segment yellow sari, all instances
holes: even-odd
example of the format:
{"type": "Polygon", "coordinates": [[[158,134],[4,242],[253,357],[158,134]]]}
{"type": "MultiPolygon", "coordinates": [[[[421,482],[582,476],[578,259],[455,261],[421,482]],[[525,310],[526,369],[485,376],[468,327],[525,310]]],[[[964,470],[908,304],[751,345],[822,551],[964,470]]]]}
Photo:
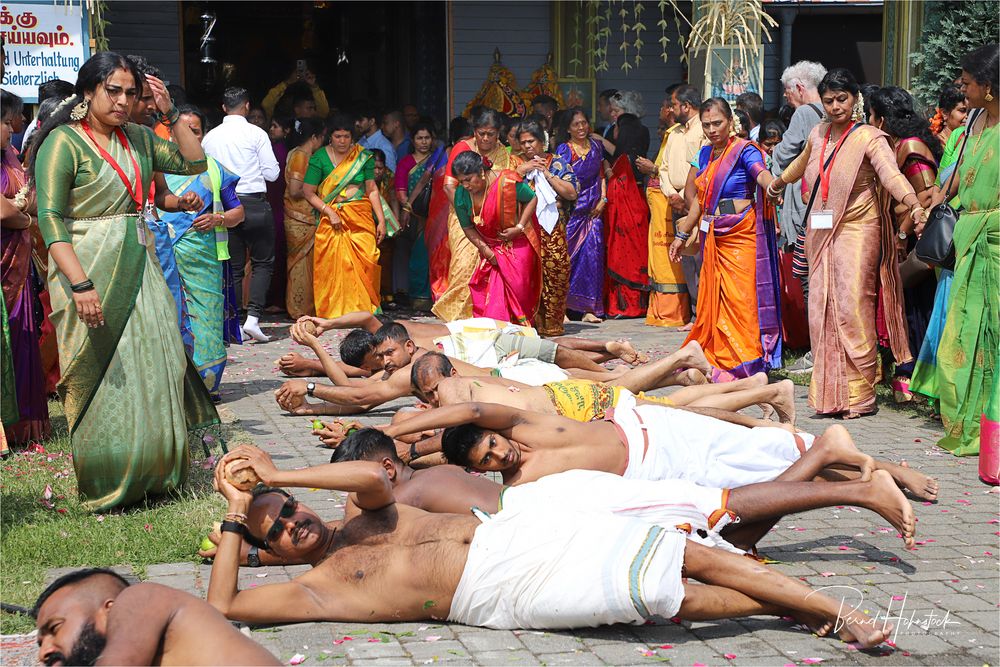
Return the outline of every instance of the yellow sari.
{"type": "Polygon", "coordinates": [[[373,155],[355,143],[345,159],[328,174],[317,188],[317,195],[335,210],[344,224],[338,231],[323,217],[316,228],[314,251],[314,297],[316,313],[319,317],[331,318],[358,311],[377,312],[380,306],[379,286],[380,282],[379,251],[376,244],[375,230],[376,226],[371,203],[366,197],[362,170],[373,155]],[[356,186],[360,185],[349,194],[345,194],[352,185],[356,186]]]}
{"type": "MultiPolygon", "coordinates": [[[[472,298],[469,285],[480,258],[478,250],[467,238],[459,223],[454,206],[450,206],[448,222],[448,234],[451,257],[449,268],[448,287],[434,305],[431,311],[439,318],[447,322],[472,317],[472,298]]],[[[496,148],[486,156],[492,163],[491,169],[495,175],[506,169],[513,169],[520,163],[520,159],[510,154],[503,145],[498,144],[496,148]]],[[[457,186],[458,182],[451,170],[452,163],[459,154],[470,150],[481,154],[474,139],[457,142],[452,150],[446,170],[445,184],[457,186]]]]}

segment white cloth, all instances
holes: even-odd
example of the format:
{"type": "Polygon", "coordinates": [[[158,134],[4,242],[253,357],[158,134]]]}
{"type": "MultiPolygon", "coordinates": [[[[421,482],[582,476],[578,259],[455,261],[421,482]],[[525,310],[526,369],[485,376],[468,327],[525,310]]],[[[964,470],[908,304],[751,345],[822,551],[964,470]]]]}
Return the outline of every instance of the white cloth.
{"type": "Polygon", "coordinates": [[[536,209],[536,217],[540,226],[547,234],[551,234],[559,219],[559,211],[556,193],[546,180],[545,175],[541,170],[535,169],[528,173],[527,177],[532,181],[537,202],[536,209]]]}
{"type": "Polygon", "coordinates": [[[237,194],[258,194],[266,192],[266,182],[274,182],[280,174],[280,169],[274,154],[270,140],[266,132],[260,128],[247,122],[245,117],[237,115],[227,115],[219,126],[210,131],[204,138],[202,144],[205,154],[215,159],[240,177],[235,189],[237,194]]]}
{"type": "Polygon", "coordinates": [[[540,386],[553,382],[564,381],[570,377],[560,366],[533,358],[520,358],[515,355],[503,360],[497,367],[500,377],[532,386],[540,386]]]}
{"type": "MultiPolygon", "coordinates": [[[[781,427],[756,427],[751,429],[692,412],[658,405],[637,405],[632,394],[623,389],[611,416],[628,444],[629,456],[624,478],[650,480],[681,479],[712,487],[733,488],[759,482],[772,481],[800,457],[800,452],[794,435],[781,427]]],[[[811,446],[814,436],[804,433],[798,433],[805,447],[811,446]]]]}
{"type": "Polygon", "coordinates": [[[551,629],[589,627],[618,623],[642,623],[653,615],[669,619],[678,612],[685,593],[681,577],[686,536],[636,520],[599,512],[535,511],[528,512],[500,512],[478,527],[471,543],[465,568],[452,600],[448,620],[469,625],[501,629],[551,629]]]}
{"type": "Polygon", "coordinates": [[[538,337],[537,331],[533,328],[514,324],[512,323],[491,318],[482,317],[474,318],[460,319],[445,323],[450,333],[460,333],[466,331],[496,331],[502,333],[507,333],[527,336],[532,337],[538,337]]]}
{"type": "Polygon", "coordinates": [[[502,511],[538,511],[545,508],[563,511],[603,511],[657,525],[671,530],[680,529],[690,534],[688,538],[708,546],[714,546],[739,554],[745,553],[722,539],[719,533],[733,518],[727,509],[728,490],[703,486],[684,480],[629,480],[611,473],[587,470],[571,470],[543,477],[536,481],[505,488],[501,491],[500,506],[502,511]]]}

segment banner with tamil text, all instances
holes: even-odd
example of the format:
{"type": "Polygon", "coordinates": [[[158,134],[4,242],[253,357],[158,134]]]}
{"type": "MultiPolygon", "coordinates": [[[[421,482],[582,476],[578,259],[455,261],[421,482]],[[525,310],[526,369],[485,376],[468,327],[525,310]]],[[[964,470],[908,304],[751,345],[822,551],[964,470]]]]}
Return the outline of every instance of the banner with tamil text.
{"type": "Polygon", "coordinates": [[[89,56],[88,18],[80,0],[54,2],[50,0],[35,2],[27,1],[0,4],[0,32],[3,36],[5,71],[1,86],[31,103],[37,102],[37,86],[52,79],[61,79],[75,83],[79,69],[89,56]]]}

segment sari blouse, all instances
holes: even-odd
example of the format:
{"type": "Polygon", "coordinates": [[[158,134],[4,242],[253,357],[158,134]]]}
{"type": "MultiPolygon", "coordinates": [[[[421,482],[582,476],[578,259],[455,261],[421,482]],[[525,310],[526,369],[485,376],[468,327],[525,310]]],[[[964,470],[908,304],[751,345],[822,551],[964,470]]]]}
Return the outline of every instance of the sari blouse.
{"type": "MultiPolygon", "coordinates": [[[[311,156],[303,183],[314,186],[319,186],[323,181],[335,168],[328,152],[325,147],[318,150],[311,156]]],[[[374,180],[374,173],[375,165],[373,159],[369,159],[350,181],[343,185],[357,185],[363,189],[367,180],[374,180]]]]}
{"type": "MultiPolygon", "coordinates": [[[[412,153],[408,154],[398,162],[394,180],[394,186],[397,191],[408,193],[408,181],[410,171],[418,165],[412,153]]],[[[425,159],[429,159],[432,155],[428,155],[425,159]]]]}
{"type": "MultiPolygon", "coordinates": [[[[477,227],[473,221],[473,203],[471,195],[463,186],[459,186],[456,191],[455,196],[455,210],[459,223],[463,229],[477,227]]],[[[523,182],[516,183],[516,197],[518,202],[522,204],[529,202],[535,197],[534,191],[527,185],[523,182]]]]}
{"type": "MultiPolygon", "coordinates": [[[[758,147],[752,144],[747,144],[742,150],[737,160],[736,166],[731,172],[724,184],[719,199],[753,199],[757,186],[757,178],[761,172],[766,171],[766,167],[763,154],[758,147]]],[[[697,167],[699,176],[706,170],[711,160],[712,145],[706,145],[700,149],[697,158],[697,167]]],[[[705,213],[712,213],[712,211],[705,211],[705,213]]]]}
{"type": "MultiPolygon", "coordinates": [[[[100,178],[105,162],[87,136],[70,125],[62,125],[52,130],[38,150],[35,176],[38,199],[38,224],[47,247],[56,242],[71,242],[72,238],[64,219],[81,219],[113,215],[137,214],[136,204],[116,175],[112,175],[121,187],[117,198],[109,202],[106,193],[107,182],[100,178]]],[[[189,161],[184,158],[177,144],[162,139],[147,128],[129,122],[123,129],[141,173],[142,192],[147,194],[154,172],[192,175],[205,172],[207,160],[189,161]]],[[[125,174],[134,184],[131,161],[126,158],[119,163],[125,174]]],[[[113,136],[111,141],[117,143],[117,137],[113,136]]]]}
{"type": "Polygon", "coordinates": [[[310,163],[310,153],[297,146],[288,153],[284,174],[286,185],[283,199],[285,216],[303,224],[315,224],[313,207],[304,197],[300,199],[292,199],[289,186],[292,180],[299,180],[305,182],[306,173],[310,163]]]}
{"type": "Polygon", "coordinates": [[[907,179],[917,193],[924,191],[934,186],[936,177],[937,165],[932,153],[923,141],[915,137],[899,140],[895,149],[897,164],[901,172],[907,179]]]}

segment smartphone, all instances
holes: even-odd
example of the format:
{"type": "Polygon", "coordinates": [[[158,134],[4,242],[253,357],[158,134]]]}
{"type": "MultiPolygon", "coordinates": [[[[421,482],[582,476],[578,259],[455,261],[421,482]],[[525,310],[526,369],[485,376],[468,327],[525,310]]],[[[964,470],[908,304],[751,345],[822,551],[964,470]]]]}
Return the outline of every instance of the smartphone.
{"type": "Polygon", "coordinates": [[[723,199],[719,201],[718,208],[720,214],[727,215],[732,215],[736,214],[736,210],[735,203],[733,199],[723,199]]]}
{"type": "Polygon", "coordinates": [[[306,62],[303,58],[296,61],[296,71],[300,77],[304,75],[307,70],[306,62]]]}

